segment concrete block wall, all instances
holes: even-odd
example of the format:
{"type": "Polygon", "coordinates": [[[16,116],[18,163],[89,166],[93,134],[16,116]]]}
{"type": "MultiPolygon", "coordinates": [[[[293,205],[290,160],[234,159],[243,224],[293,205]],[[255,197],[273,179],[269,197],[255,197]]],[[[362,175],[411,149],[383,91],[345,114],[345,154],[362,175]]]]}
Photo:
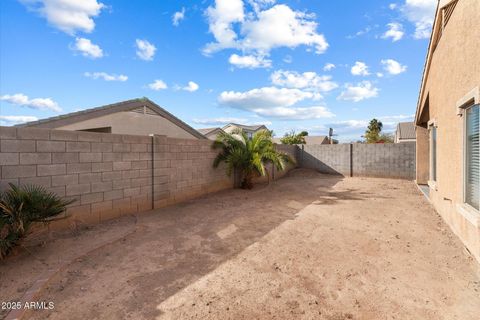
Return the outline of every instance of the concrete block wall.
{"type": "MultiPolygon", "coordinates": [[[[9,183],[40,185],[62,197],[77,200],[66,210],[69,218],[55,223],[52,228],[63,228],[75,223],[85,223],[90,224],[120,216],[162,207],[183,201],[209,193],[233,187],[233,175],[228,178],[224,165],[214,170],[213,161],[218,152],[211,148],[212,140],[173,139],[162,136],[141,136],[29,128],[0,127],[0,190],[5,190],[9,183]]],[[[280,148],[295,156],[296,148],[292,146],[281,146],[280,148]]],[[[276,172],[278,178],[284,174],[276,172]]]]}
{"type": "Polygon", "coordinates": [[[8,183],[41,185],[60,196],[69,199],[77,199],[66,211],[70,218],[57,223],[57,225],[75,222],[94,223],[125,214],[143,211],[151,209],[151,138],[143,136],[117,135],[98,133],[52,130],[47,129],[0,127],[0,189],[3,190],[8,187],[8,183]]]}
{"type": "Polygon", "coordinates": [[[359,176],[382,177],[400,178],[414,180],[415,178],[415,168],[416,158],[415,151],[416,149],[415,142],[404,142],[406,143],[388,144],[353,144],[353,176],[359,176]]]}
{"type": "Polygon", "coordinates": [[[323,173],[332,174],[338,174],[347,176],[350,175],[350,144],[322,145],[310,145],[306,144],[298,148],[302,148],[301,157],[301,166],[307,168],[315,169],[323,173]]]}
{"type": "Polygon", "coordinates": [[[217,169],[213,168],[213,161],[218,152],[211,148],[212,141],[206,140],[176,139],[159,136],[155,136],[154,171],[154,207],[157,208],[190,199],[205,194],[233,187],[233,176],[227,177],[225,167],[221,164],[217,169]]]}
{"type": "Polygon", "coordinates": [[[349,144],[327,145],[308,145],[300,146],[300,153],[299,158],[302,167],[315,169],[322,173],[333,174],[337,174],[348,176],[386,177],[390,178],[415,179],[415,142],[407,142],[409,143],[387,144],[349,144]]]}

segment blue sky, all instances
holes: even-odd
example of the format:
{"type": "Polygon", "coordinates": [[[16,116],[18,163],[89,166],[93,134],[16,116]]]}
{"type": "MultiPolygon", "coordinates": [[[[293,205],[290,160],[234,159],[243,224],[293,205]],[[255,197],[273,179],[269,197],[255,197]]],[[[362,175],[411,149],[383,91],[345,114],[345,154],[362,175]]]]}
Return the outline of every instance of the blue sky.
{"type": "Polygon", "coordinates": [[[408,121],[413,119],[436,0],[306,1],[252,0],[181,1],[73,0],[1,0],[0,5],[0,125],[10,125],[139,97],[147,97],[196,128],[221,126],[230,121],[252,124],[264,123],[279,136],[290,130],[306,130],[312,134],[325,134],[332,126],[341,141],[359,140],[369,119],[375,117],[383,120],[386,130],[392,130],[398,121],[408,121]]]}

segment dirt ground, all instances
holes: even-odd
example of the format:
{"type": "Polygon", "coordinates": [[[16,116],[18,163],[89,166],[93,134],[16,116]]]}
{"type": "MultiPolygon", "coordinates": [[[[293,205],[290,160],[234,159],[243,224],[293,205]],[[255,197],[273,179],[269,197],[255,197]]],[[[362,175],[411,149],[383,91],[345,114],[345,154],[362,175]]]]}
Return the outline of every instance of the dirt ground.
{"type": "MultiPolygon", "coordinates": [[[[55,309],[48,311],[30,311],[25,318],[34,319],[381,319],[477,319],[480,312],[480,269],[412,182],[398,180],[328,176],[298,168],[273,184],[257,186],[253,191],[229,190],[150,213],[140,214],[136,223],[126,218],[110,224],[108,228],[101,226],[87,230],[89,236],[73,235],[39,247],[35,257],[48,264],[52,256],[61,257],[85,250],[110,238],[117,238],[134,226],[136,231],[86,255],[55,276],[38,299],[55,302],[55,309]]],[[[25,252],[1,265],[1,299],[20,296],[35,272],[35,268],[30,267],[31,256],[25,252]]]]}

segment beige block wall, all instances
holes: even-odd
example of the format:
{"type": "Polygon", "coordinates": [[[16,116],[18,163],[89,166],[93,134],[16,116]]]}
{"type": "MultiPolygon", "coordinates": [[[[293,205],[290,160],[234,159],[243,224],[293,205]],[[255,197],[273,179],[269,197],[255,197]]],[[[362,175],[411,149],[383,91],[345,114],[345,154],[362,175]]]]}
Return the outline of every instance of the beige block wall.
{"type": "Polygon", "coordinates": [[[91,224],[128,214],[150,210],[180,202],[213,192],[233,187],[233,177],[227,177],[224,166],[214,169],[212,165],[217,152],[211,148],[212,141],[204,139],[178,139],[161,136],[143,136],[28,128],[0,127],[0,190],[8,189],[8,183],[41,185],[62,197],[77,200],[67,210],[68,219],[57,222],[49,226],[55,229],[65,228],[74,224],[91,224]],[[151,152],[153,140],[154,153],[151,152]]]}
{"type": "Polygon", "coordinates": [[[170,121],[158,115],[144,114],[128,111],[124,112],[119,112],[75,123],[57,128],[60,130],[82,130],[94,128],[111,127],[114,134],[131,134],[148,136],[150,134],[164,135],[175,138],[196,139],[198,138],[196,137],[170,121]]]}
{"type": "MultiPolygon", "coordinates": [[[[435,120],[438,126],[437,159],[437,189],[430,189],[431,200],[436,209],[473,254],[480,262],[480,220],[478,212],[468,215],[458,208],[463,205],[463,142],[463,117],[457,114],[457,102],[473,89],[480,86],[480,61],[479,57],[480,49],[480,0],[459,0],[455,9],[431,58],[431,64],[423,95],[423,104],[429,96],[429,108],[430,120],[435,120]]],[[[428,149],[422,140],[417,140],[418,153],[428,154],[428,149]]],[[[422,179],[425,174],[423,170],[419,175],[422,179]]]]}

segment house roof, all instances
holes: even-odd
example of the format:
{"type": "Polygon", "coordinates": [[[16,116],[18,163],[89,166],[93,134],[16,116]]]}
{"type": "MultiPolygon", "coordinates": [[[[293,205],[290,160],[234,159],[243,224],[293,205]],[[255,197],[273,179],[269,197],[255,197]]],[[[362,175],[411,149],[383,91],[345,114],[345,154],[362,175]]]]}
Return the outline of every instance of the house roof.
{"type": "Polygon", "coordinates": [[[328,141],[328,137],[326,136],[305,136],[304,139],[306,144],[321,144],[327,139],[328,141]]]}
{"type": "Polygon", "coordinates": [[[213,134],[219,131],[223,131],[222,128],[217,127],[213,127],[211,128],[207,128],[197,129],[200,133],[206,136],[210,134],[213,134]]]}
{"type": "MultiPolygon", "coordinates": [[[[326,139],[328,143],[328,137],[326,136],[304,136],[305,142],[307,144],[321,144],[325,142],[326,139]]],[[[273,138],[272,141],[276,143],[280,144],[282,143],[281,140],[283,138],[273,138]]]]}
{"type": "Polygon", "coordinates": [[[417,104],[414,123],[419,124],[419,120],[424,103],[425,99],[425,86],[428,79],[432,57],[435,49],[434,42],[437,38],[441,30],[441,21],[442,17],[441,13],[441,9],[451,4],[457,0],[437,0],[437,7],[433,24],[426,56],[424,66],[417,104]]]}
{"type": "Polygon", "coordinates": [[[415,128],[415,126],[413,122],[400,122],[402,123],[398,123],[396,131],[396,137],[401,140],[404,139],[416,139],[415,128]]]}
{"type": "Polygon", "coordinates": [[[245,125],[234,123],[230,123],[226,125],[221,129],[224,129],[230,126],[235,126],[240,128],[243,129],[255,131],[262,129],[266,129],[268,128],[264,125],[245,125]]]}
{"type": "Polygon", "coordinates": [[[206,137],[202,134],[152,101],[144,97],[120,102],[80,111],[34,121],[16,125],[18,127],[27,127],[48,128],[53,129],[74,123],[91,119],[119,112],[134,110],[145,106],[152,110],[159,115],[173,123],[199,139],[206,139],[206,137]]]}

